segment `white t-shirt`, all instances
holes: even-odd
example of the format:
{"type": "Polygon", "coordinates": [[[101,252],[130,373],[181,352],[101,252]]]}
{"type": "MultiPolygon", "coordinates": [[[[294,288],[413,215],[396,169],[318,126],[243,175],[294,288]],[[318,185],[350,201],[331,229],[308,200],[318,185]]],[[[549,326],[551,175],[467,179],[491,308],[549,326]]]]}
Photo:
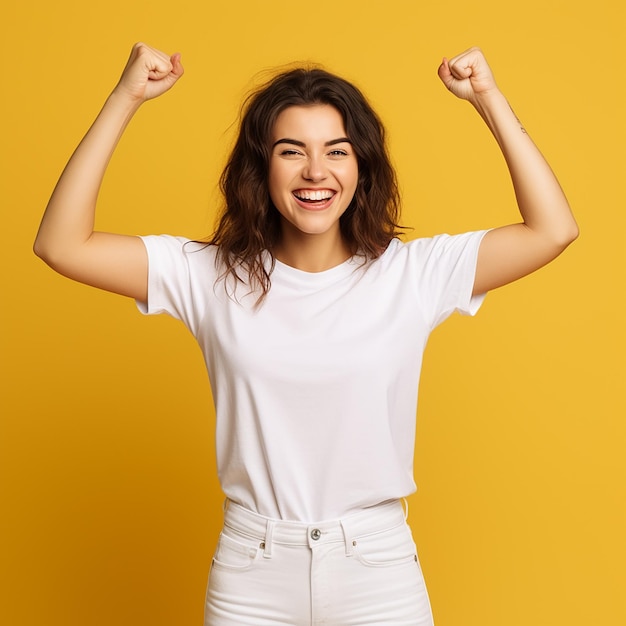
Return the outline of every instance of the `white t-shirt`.
{"type": "Polygon", "coordinates": [[[276,261],[269,292],[260,307],[254,307],[258,294],[249,294],[245,285],[237,287],[236,298],[228,296],[215,265],[216,248],[169,236],[143,237],[149,256],[148,303],[137,303],[141,311],[148,314],[167,313],[183,321],[196,338],[205,357],[217,413],[216,437],[218,473],[226,497],[266,517],[309,522],[336,519],[354,511],[414,492],[413,463],[418,384],[423,353],[430,331],[456,310],[473,316],[483,299],[472,294],[478,248],[484,231],[454,236],[445,235],[403,243],[395,238],[378,260],[362,265],[362,258],[351,259],[327,271],[309,274],[276,261]]]}

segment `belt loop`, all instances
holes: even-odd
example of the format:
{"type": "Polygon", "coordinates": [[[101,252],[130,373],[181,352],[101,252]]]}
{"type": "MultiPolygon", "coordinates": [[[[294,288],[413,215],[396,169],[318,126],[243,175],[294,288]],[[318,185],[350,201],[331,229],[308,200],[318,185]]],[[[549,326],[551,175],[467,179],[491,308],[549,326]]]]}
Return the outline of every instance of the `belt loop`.
{"type": "Polygon", "coordinates": [[[263,554],[264,558],[271,558],[272,552],[273,532],[275,523],[272,519],[267,521],[265,539],[263,543],[263,554]]]}
{"type": "Polygon", "coordinates": [[[404,518],[406,522],[408,520],[409,510],[409,504],[407,498],[402,498],[402,502],[404,503],[404,518]]]}
{"type": "Polygon", "coordinates": [[[343,520],[339,520],[341,525],[344,537],[345,550],[345,554],[349,557],[353,555],[353,541],[343,520]]]}

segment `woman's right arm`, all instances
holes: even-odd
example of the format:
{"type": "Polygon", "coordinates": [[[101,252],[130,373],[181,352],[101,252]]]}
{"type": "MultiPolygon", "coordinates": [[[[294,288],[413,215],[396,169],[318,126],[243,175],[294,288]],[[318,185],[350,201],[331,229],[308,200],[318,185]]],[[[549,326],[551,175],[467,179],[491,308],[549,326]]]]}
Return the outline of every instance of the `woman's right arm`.
{"type": "Polygon", "coordinates": [[[183,75],[179,54],[170,56],[140,43],[135,45],[119,82],[105,103],[100,113],[70,159],[61,176],[48,203],[34,245],[34,252],[56,271],[72,279],[143,301],[147,299],[148,260],[144,245],[138,237],[99,232],[94,232],[95,211],[98,195],[107,166],[117,144],[127,125],[142,103],[163,94],[183,75]]]}

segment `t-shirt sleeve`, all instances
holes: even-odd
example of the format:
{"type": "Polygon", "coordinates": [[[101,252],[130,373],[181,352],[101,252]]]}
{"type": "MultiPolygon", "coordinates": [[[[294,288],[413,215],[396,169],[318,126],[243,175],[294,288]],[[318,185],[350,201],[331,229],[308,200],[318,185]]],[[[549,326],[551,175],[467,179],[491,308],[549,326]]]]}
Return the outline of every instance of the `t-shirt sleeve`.
{"type": "Polygon", "coordinates": [[[421,304],[428,318],[431,328],[435,327],[455,312],[467,315],[475,315],[485,299],[485,294],[472,295],[480,244],[487,231],[478,231],[455,235],[440,235],[423,241],[418,254],[420,266],[418,288],[421,304]]]}
{"type": "Polygon", "coordinates": [[[166,235],[141,237],[148,253],[148,293],[147,302],[136,301],[136,305],[141,313],[148,315],[165,313],[182,321],[193,331],[197,314],[197,305],[194,301],[194,294],[192,288],[192,269],[190,265],[189,250],[190,241],[185,238],[166,235]]]}

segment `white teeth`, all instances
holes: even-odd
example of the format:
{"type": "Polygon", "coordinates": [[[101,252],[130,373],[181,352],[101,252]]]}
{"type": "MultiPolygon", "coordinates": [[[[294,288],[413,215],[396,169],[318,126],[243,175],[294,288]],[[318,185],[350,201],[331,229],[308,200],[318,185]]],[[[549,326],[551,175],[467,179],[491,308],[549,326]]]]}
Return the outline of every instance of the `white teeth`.
{"type": "Polygon", "coordinates": [[[333,196],[333,192],[329,190],[299,190],[294,193],[299,199],[313,201],[319,201],[331,198],[333,196]]]}

